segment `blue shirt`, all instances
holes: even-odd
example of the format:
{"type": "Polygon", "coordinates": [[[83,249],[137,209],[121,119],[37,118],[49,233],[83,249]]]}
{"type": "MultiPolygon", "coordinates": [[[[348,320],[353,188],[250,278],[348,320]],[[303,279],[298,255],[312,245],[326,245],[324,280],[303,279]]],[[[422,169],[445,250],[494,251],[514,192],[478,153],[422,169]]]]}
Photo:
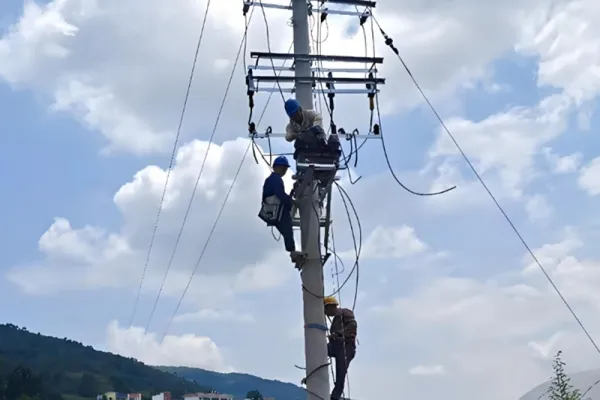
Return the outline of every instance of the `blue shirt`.
{"type": "Polygon", "coordinates": [[[292,197],[285,192],[285,188],[283,180],[281,176],[274,172],[265,180],[263,187],[263,193],[262,197],[263,201],[268,197],[275,195],[281,202],[284,208],[290,211],[293,205],[293,201],[292,197]]]}

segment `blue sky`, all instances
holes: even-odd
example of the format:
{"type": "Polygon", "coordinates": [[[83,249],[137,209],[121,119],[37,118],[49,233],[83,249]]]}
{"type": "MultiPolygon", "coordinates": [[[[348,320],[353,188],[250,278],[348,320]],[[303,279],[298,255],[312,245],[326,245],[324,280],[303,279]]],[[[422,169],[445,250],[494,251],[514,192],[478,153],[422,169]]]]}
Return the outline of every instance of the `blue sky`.
{"type": "MultiPolygon", "coordinates": [[[[212,241],[164,342],[158,341],[169,323],[244,150],[247,103],[242,71],[237,72],[179,249],[147,334],[143,333],[210,136],[243,28],[232,0],[212,6],[199,64],[164,210],[133,327],[129,324],[168,163],[195,42],[206,5],[179,0],[167,6],[157,1],[142,8],[140,0],[107,1],[100,6],[79,0],[40,4],[11,1],[0,6],[4,36],[0,40],[0,166],[5,173],[1,233],[4,245],[0,269],[0,288],[5,320],[47,334],[71,338],[148,362],[241,371],[298,382],[303,359],[299,278],[288,264],[283,248],[255,218],[260,188],[267,170],[249,157],[212,241]],[[263,354],[274,354],[269,363],[255,363],[263,354]]],[[[381,396],[401,384],[408,393],[455,399],[515,399],[547,377],[552,353],[563,348],[571,369],[587,369],[597,364],[585,339],[538,270],[530,269],[524,248],[462,160],[444,140],[445,134],[398,63],[377,35],[377,52],[384,55],[383,126],[391,162],[399,177],[413,190],[426,191],[457,184],[456,192],[433,199],[412,196],[398,187],[389,174],[378,141],[369,143],[360,154],[357,172],[364,176],[356,186],[342,180],[360,213],[365,245],[357,307],[361,344],[351,377],[358,398],[381,396]]],[[[597,199],[600,176],[592,166],[598,152],[596,105],[600,82],[592,73],[600,61],[593,28],[600,19],[599,7],[590,0],[559,3],[531,1],[492,5],[459,0],[453,10],[405,1],[383,4],[376,14],[456,137],[549,272],[593,333],[600,333],[595,317],[600,301],[594,288],[599,281],[597,199]]],[[[346,30],[352,20],[330,18],[330,36],[322,51],[353,54],[362,49],[362,34],[346,30]]],[[[367,128],[366,98],[338,99],[335,121],[347,130],[367,128]]],[[[286,50],[292,34],[281,11],[268,12],[274,51],[286,50]]],[[[352,250],[342,203],[337,199],[333,208],[338,251],[352,250]]],[[[258,17],[251,24],[248,51],[265,51],[263,19],[258,17]]],[[[282,132],[285,121],[278,96],[274,96],[263,122],[282,132]]],[[[353,284],[342,290],[343,303],[353,298],[353,284]]],[[[325,267],[326,284],[332,285],[329,265],[325,267]]],[[[258,111],[268,95],[257,94],[258,111]]],[[[274,150],[290,148],[280,141],[274,150]]]]}

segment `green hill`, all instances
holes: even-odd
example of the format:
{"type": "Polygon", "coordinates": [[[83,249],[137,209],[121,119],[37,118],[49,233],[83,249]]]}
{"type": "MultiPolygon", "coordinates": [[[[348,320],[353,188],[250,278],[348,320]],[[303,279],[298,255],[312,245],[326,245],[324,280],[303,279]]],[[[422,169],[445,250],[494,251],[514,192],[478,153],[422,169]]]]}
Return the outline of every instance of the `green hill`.
{"type": "Polygon", "coordinates": [[[40,378],[46,391],[63,394],[65,399],[76,397],[93,398],[99,393],[114,391],[129,393],[142,393],[145,397],[168,390],[175,396],[181,396],[185,393],[201,391],[209,389],[183,378],[179,378],[172,374],[158,370],[133,359],[95,350],[91,347],[65,338],[61,339],[34,334],[13,325],[0,325],[0,375],[6,380],[10,373],[19,365],[27,367],[40,378]]]}
{"type": "Polygon", "coordinates": [[[160,366],[159,369],[176,374],[177,376],[203,383],[209,383],[211,387],[218,392],[230,394],[243,398],[249,390],[257,390],[266,397],[273,397],[277,400],[303,400],[307,397],[305,390],[293,384],[274,380],[265,379],[251,375],[238,373],[219,373],[196,368],[178,367],[166,367],[160,366]]]}
{"type": "Polygon", "coordinates": [[[97,350],[66,338],[62,339],[36,334],[11,324],[0,325],[0,400],[18,400],[21,394],[42,400],[78,400],[95,398],[96,394],[112,391],[127,393],[142,393],[145,398],[164,391],[170,391],[175,399],[186,393],[201,392],[213,390],[234,395],[243,398],[247,392],[256,389],[266,397],[274,397],[278,400],[295,400],[304,399],[306,395],[304,390],[295,385],[239,373],[225,374],[200,369],[179,367],[154,367],[146,365],[136,360],[97,350]],[[6,395],[8,391],[14,395],[6,395]]]}

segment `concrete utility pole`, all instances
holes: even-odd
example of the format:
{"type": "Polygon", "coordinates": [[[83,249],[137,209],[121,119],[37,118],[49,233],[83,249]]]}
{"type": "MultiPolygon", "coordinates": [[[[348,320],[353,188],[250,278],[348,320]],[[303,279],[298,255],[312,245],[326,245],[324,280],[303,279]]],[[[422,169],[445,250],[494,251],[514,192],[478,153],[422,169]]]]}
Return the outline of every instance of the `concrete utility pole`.
{"type": "MultiPolygon", "coordinates": [[[[302,251],[307,254],[307,259],[303,265],[301,275],[303,285],[307,290],[303,291],[305,334],[305,352],[307,380],[308,400],[329,400],[330,396],[329,377],[329,369],[323,366],[328,363],[326,334],[315,326],[326,326],[326,319],[324,313],[323,299],[315,296],[324,296],[324,287],[320,245],[320,218],[319,195],[316,189],[317,182],[310,182],[304,193],[299,209],[302,251]]],[[[310,55],[310,43],[307,4],[306,0],[292,0],[293,22],[294,54],[310,55]]],[[[309,59],[301,59],[295,57],[296,98],[303,109],[313,109],[312,84],[309,80],[299,81],[299,77],[311,77],[311,63],[309,59]]]]}
{"type": "MultiPolygon", "coordinates": [[[[313,109],[313,92],[328,96],[331,103],[336,94],[365,94],[372,105],[374,97],[379,91],[377,85],[385,84],[385,79],[377,78],[376,64],[384,63],[382,57],[362,57],[338,55],[310,55],[310,42],[307,0],[292,0],[291,7],[278,4],[270,4],[266,1],[244,0],[244,16],[252,6],[279,9],[292,10],[294,53],[253,52],[249,55],[256,60],[256,65],[249,65],[246,77],[246,84],[251,105],[253,93],[260,92],[294,93],[303,110],[313,109]],[[320,70],[311,66],[311,61],[357,64],[371,64],[363,68],[332,68],[326,77],[321,77],[319,72],[313,77],[313,70],[320,70]],[[288,60],[294,58],[294,76],[277,75],[273,76],[262,75],[259,71],[288,71],[289,67],[275,67],[272,60],[288,60]],[[332,72],[359,75],[353,78],[333,76],[332,72]],[[259,87],[259,82],[277,82],[272,88],[259,87]],[[361,85],[354,88],[337,89],[334,85],[361,85]],[[278,83],[293,83],[294,87],[281,87],[278,83]],[[258,65],[261,59],[268,60],[270,65],[258,65]],[[313,88],[313,83],[321,88],[313,88]]],[[[339,180],[336,174],[340,162],[317,156],[311,155],[307,157],[297,157],[297,179],[299,185],[297,189],[299,219],[294,218],[294,226],[300,226],[302,251],[307,255],[301,270],[303,289],[306,372],[305,382],[309,400],[330,400],[330,388],[326,333],[327,328],[323,302],[324,287],[321,251],[321,228],[325,227],[323,241],[327,244],[328,228],[331,221],[330,194],[327,198],[327,209],[321,210],[320,192],[330,191],[333,180],[339,180]],[[314,174],[320,178],[322,187],[318,188],[319,183],[314,174]],[[320,217],[325,212],[325,218],[320,217]]],[[[373,0],[329,0],[327,4],[345,5],[365,7],[364,11],[335,10],[327,7],[326,13],[319,7],[321,24],[328,15],[354,15],[361,24],[371,16],[371,9],[376,6],[373,0]]],[[[254,123],[250,121],[248,137],[252,139],[286,137],[286,133],[273,133],[270,127],[264,132],[258,132],[254,123]]],[[[360,135],[357,130],[341,130],[347,139],[382,139],[375,131],[360,135]]],[[[371,113],[374,106],[370,105],[371,113]]]]}

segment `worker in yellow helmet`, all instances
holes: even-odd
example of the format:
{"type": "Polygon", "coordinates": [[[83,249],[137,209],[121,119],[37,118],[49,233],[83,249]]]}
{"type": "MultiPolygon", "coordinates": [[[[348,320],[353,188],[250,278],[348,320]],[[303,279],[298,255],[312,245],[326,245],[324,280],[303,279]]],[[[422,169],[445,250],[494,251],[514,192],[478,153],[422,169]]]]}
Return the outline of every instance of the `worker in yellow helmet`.
{"type": "Polygon", "coordinates": [[[331,395],[331,400],[340,400],[343,393],[345,381],[349,365],[356,355],[357,322],[353,311],[349,309],[339,307],[339,303],[335,297],[331,296],[324,298],[324,311],[327,317],[332,318],[331,325],[329,329],[330,333],[328,336],[328,353],[329,357],[334,358],[336,366],[335,371],[335,385],[331,395]]]}

